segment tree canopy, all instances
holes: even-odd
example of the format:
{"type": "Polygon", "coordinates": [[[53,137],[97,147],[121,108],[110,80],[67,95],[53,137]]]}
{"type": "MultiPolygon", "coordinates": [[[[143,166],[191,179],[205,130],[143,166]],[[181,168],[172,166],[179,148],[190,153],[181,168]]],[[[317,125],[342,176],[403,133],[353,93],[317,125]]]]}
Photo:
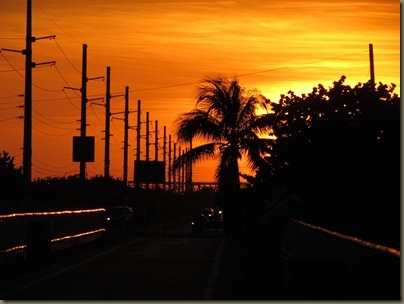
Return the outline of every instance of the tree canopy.
{"type": "MultiPolygon", "coordinates": [[[[359,230],[363,228],[363,216],[383,214],[383,210],[392,217],[395,211],[399,215],[400,184],[400,98],[394,93],[395,85],[388,86],[381,83],[376,87],[369,82],[352,87],[345,84],[345,75],[339,81],[335,81],[332,87],[326,88],[320,84],[307,95],[297,96],[291,91],[281,97],[279,103],[272,103],[276,122],[273,125],[273,133],[277,138],[271,156],[273,171],[273,182],[286,185],[306,198],[312,205],[313,212],[318,220],[326,222],[344,221],[356,218],[357,223],[349,223],[359,230]]],[[[391,225],[392,219],[367,218],[366,222],[371,223],[368,227],[377,227],[381,224],[391,225]]]]}
{"type": "Polygon", "coordinates": [[[24,195],[22,179],[22,167],[16,168],[14,162],[14,157],[10,156],[9,152],[3,151],[0,155],[0,199],[9,199],[17,197],[24,195]]]}

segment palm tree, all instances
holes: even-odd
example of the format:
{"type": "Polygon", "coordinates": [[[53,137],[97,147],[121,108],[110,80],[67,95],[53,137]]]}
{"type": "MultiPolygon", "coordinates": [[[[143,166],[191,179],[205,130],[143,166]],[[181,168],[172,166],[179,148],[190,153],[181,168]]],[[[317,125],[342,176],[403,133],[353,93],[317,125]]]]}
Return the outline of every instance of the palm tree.
{"type": "Polygon", "coordinates": [[[176,160],[175,167],[188,162],[195,162],[211,158],[219,158],[219,163],[215,173],[215,178],[218,183],[218,188],[221,199],[219,203],[227,212],[236,209],[231,207],[237,205],[240,190],[239,167],[239,160],[245,155],[251,168],[256,169],[267,163],[262,154],[268,152],[269,146],[268,141],[260,138],[259,133],[269,131],[271,119],[266,107],[268,100],[256,90],[247,90],[239,86],[237,78],[230,80],[223,77],[205,79],[199,89],[199,95],[195,107],[192,111],[180,115],[176,121],[177,127],[176,133],[179,142],[189,142],[195,138],[205,143],[189,150],[176,160]],[[256,110],[266,110],[266,114],[258,114],[256,110]]]}

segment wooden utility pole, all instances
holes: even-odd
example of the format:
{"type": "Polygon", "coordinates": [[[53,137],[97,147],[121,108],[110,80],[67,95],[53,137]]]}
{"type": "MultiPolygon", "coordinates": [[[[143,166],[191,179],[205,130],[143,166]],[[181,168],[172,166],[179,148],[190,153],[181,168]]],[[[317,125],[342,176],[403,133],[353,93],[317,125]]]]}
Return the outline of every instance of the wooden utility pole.
{"type": "MultiPolygon", "coordinates": [[[[163,158],[164,166],[166,166],[166,148],[167,144],[166,131],[166,126],[164,126],[163,129],[163,158]]],[[[166,188],[166,179],[164,179],[164,183],[163,187],[165,191],[166,188]]]]}
{"type": "MultiPolygon", "coordinates": [[[[81,118],[80,123],[81,121],[80,135],[83,141],[85,140],[86,136],[86,114],[87,92],[87,80],[88,82],[87,75],[87,44],[83,44],[82,65],[82,75],[81,98],[81,118]]],[[[82,204],[84,201],[84,191],[86,176],[86,163],[83,159],[80,163],[80,172],[81,194],[81,198],[82,204]]]]}
{"type": "Polygon", "coordinates": [[[139,161],[140,161],[140,155],[141,149],[140,145],[141,133],[141,100],[138,100],[137,111],[137,125],[136,129],[137,133],[136,155],[136,160],[139,161]]]}
{"type": "MultiPolygon", "coordinates": [[[[187,179],[187,191],[193,191],[192,180],[192,162],[190,159],[187,163],[188,170],[187,179]]],[[[192,139],[190,139],[189,145],[190,143],[189,150],[190,152],[192,149],[192,139]]]]}
{"type": "Polygon", "coordinates": [[[173,162],[172,169],[173,185],[173,189],[175,193],[176,190],[176,170],[174,165],[176,161],[176,144],[174,141],[173,146],[173,162]]]}
{"type": "Polygon", "coordinates": [[[150,138],[149,123],[149,112],[146,112],[146,161],[149,161],[149,151],[150,143],[149,136],[150,138]]]}
{"type": "MultiPolygon", "coordinates": [[[[149,112],[146,112],[146,162],[150,161],[149,160],[149,152],[150,144],[149,139],[150,135],[149,126],[149,112]]],[[[146,190],[150,189],[149,188],[149,182],[146,182],[146,190]]]]}
{"type": "Polygon", "coordinates": [[[171,188],[171,176],[172,171],[171,156],[171,146],[172,142],[171,139],[171,135],[169,135],[168,148],[168,186],[170,190],[171,188]]]}
{"type": "Polygon", "coordinates": [[[24,128],[23,151],[23,176],[28,189],[31,183],[32,173],[32,64],[32,40],[33,42],[32,33],[32,5],[31,0],[27,0],[27,13],[26,36],[26,45],[25,54],[26,58],[25,67],[25,83],[24,106],[24,128]]]}
{"type": "Polygon", "coordinates": [[[375,83],[375,78],[374,63],[373,46],[373,44],[369,44],[369,51],[370,69],[370,80],[372,84],[372,85],[374,89],[375,83]]]}
{"type": "Polygon", "coordinates": [[[110,121],[111,117],[110,106],[111,97],[110,88],[110,73],[111,69],[108,65],[106,72],[106,97],[105,108],[106,112],[105,117],[105,150],[104,155],[105,153],[104,166],[104,177],[105,179],[109,179],[110,160],[110,121]]]}
{"type": "Polygon", "coordinates": [[[155,161],[158,161],[158,149],[159,151],[158,144],[158,120],[156,120],[155,123],[155,161]]]}
{"type": "Polygon", "coordinates": [[[125,88],[125,106],[124,127],[124,150],[123,171],[123,181],[125,185],[127,185],[128,173],[128,152],[129,140],[128,136],[129,124],[129,88],[127,85],[125,88]]]}
{"type": "MultiPolygon", "coordinates": [[[[181,185],[182,187],[181,180],[181,174],[182,168],[181,164],[179,164],[178,171],[178,192],[181,192],[181,185]]],[[[180,159],[181,155],[181,146],[178,146],[178,156],[180,159]]]]}

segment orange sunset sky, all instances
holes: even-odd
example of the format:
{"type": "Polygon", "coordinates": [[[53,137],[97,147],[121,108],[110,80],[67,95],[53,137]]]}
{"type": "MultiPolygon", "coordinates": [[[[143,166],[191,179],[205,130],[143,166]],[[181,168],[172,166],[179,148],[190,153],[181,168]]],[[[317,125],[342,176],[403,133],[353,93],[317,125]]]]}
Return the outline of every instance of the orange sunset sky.
{"type": "MultiPolygon", "coordinates": [[[[56,60],[56,66],[36,67],[33,72],[32,178],[66,176],[79,173],[79,163],[72,162],[72,137],[80,135],[80,97],[76,91],[62,89],[66,86],[80,88],[81,82],[82,44],[88,44],[88,77],[105,76],[107,66],[111,67],[111,95],[122,94],[128,85],[130,90],[130,111],[136,110],[138,99],[142,101],[142,121],[146,120],[146,112],[150,113],[152,132],[155,120],[159,121],[160,139],[163,135],[163,126],[167,126],[167,135],[172,134],[174,140],[174,121],[182,113],[194,108],[198,82],[214,75],[237,76],[242,87],[259,89],[270,101],[278,101],[280,95],[292,90],[298,94],[307,93],[320,83],[328,87],[342,75],[347,76],[347,83],[352,85],[370,80],[368,44],[374,45],[375,77],[377,82],[397,85],[396,93],[400,93],[400,2],[388,0],[371,1],[367,0],[307,1],[206,0],[168,1],[142,0],[33,0],[33,37],[56,35],[56,40],[39,40],[33,44],[33,61],[37,63],[56,60]]],[[[8,151],[15,159],[16,166],[22,166],[23,120],[16,118],[23,115],[23,98],[17,96],[24,93],[24,71],[25,57],[20,54],[3,51],[0,55],[0,151],[8,151]]],[[[26,0],[0,0],[0,48],[21,50],[25,48],[26,0]]],[[[87,106],[87,135],[94,136],[96,145],[95,162],[87,164],[87,176],[103,175],[105,108],[89,102],[87,106]]],[[[123,178],[123,120],[113,119],[111,123],[111,176],[123,178]]],[[[202,163],[194,167],[194,181],[211,181],[215,170],[211,163],[202,163]]],[[[88,98],[105,96],[105,81],[89,81],[87,87],[88,98]]],[[[133,164],[136,144],[135,131],[129,130],[129,167],[128,179],[133,180],[133,164]]],[[[124,97],[111,99],[111,113],[124,110],[124,97]]],[[[131,127],[136,125],[136,113],[131,113],[129,120],[131,127]]],[[[154,146],[149,154],[154,160],[154,146]]],[[[122,118],[121,114],[112,117],[122,118]]]]}

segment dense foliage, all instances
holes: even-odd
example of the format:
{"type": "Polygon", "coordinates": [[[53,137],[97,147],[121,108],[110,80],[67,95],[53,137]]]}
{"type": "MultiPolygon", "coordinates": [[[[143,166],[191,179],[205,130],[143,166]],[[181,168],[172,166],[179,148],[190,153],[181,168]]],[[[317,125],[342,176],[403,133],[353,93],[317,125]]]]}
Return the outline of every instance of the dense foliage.
{"type": "Polygon", "coordinates": [[[0,199],[12,199],[18,197],[24,197],[24,190],[22,187],[23,184],[22,167],[16,168],[14,162],[14,158],[8,152],[4,151],[0,154],[0,199]]]}
{"type": "Polygon", "coordinates": [[[399,239],[400,223],[400,99],[394,92],[395,85],[389,86],[380,83],[376,88],[369,82],[352,87],[344,84],[346,78],[342,76],[340,80],[335,82],[328,90],[320,83],[310,94],[299,96],[290,91],[287,95],[282,95],[278,104],[272,103],[276,122],[273,126],[273,134],[277,137],[271,157],[272,169],[272,182],[276,184],[287,185],[289,189],[301,195],[309,209],[312,220],[324,226],[334,227],[360,235],[370,236],[375,239],[383,239],[396,246],[399,239]]]}

